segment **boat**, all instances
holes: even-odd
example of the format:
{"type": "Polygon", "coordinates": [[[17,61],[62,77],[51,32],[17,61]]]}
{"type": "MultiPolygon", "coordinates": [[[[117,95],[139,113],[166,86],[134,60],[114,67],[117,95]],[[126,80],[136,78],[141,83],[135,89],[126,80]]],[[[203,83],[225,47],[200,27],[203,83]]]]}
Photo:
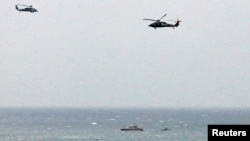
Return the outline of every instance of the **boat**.
{"type": "Polygon", "coordinates": [[[164,127],[166,128],[162,128],[161,131],[167,131],[171,129],[164,127]]]}
{"type": "Polygon", "coordinates": [[[140,128],[136,125],[132,125],[132,126],[121,128],[121,131],[143,131],[143,128],[140,128]]]}

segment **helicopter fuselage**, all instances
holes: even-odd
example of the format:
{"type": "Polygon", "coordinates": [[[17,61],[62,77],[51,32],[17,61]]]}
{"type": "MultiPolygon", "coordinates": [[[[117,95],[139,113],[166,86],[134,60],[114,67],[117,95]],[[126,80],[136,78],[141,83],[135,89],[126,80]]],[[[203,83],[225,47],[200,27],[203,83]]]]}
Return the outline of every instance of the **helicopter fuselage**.
{"type": "Polygon", "coordinates": [[[169,24],[165,22],[161,22],[158,21],[154,22],[148,26],[155,28],[155,29],[161,27],[173,27],[173,28],[178,26],[179,25],[179,21],[176,22],[176,24],[169,24]]]}
{"type": "Polygon", "coordinates": [[[20,9],[17,11],[22,11],[33,12],[31,13],[37,12],[37,10],[33,8],[23,8],[25,9],[20,9]]]}
{"type": "Polygon", "coordinates": [[[16,10],[21,11],[35,13],[33,12],[38,12],[38,10],[34,8],[30,7],[19,9],[17,5],[16,6],[16,10]]]}

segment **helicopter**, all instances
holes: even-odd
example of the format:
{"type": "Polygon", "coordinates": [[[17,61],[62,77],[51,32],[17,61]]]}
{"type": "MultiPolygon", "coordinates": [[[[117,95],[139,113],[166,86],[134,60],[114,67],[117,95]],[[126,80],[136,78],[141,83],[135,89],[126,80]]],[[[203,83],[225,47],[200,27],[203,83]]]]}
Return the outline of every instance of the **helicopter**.
{"type": "MultiPolygon", "coordinates": [[[[177,17],[177,21],[175,21],[176,23],[175,24],[171,24],[164,22],[161,21],[161,19],[162,19],[168,14],[164,14],[161,18],[157,20],[151,19],[144,19],[142,20],[156,21],[152,23],[149,25],[149,26],[156,29],[156,28],[163,27],[172,27],[174,30],[174,28],[179,26],[180,21],[181,22],[177,17]]],[[[173,20],[168,20],[171,21],[173,20]]]]}
{"type": "Polygon", "coordinates": [[[39,11],[31,6],[33,5],[28,6],[26,5],[18,4],[14,7],[16,7],[16,11],[17,9],[20,13],[22,11],[27,12],[31,12],[32,13],[37,12],[39,11]],[[18,6],[24,7],[25,8],[21,8],[21,10],[18,6]]]}

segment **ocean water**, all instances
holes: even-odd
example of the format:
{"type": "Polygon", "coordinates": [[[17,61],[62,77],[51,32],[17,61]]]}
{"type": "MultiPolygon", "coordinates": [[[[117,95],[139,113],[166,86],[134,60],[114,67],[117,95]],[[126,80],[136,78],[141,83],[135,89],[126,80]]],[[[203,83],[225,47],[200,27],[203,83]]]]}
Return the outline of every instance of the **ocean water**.
{"type": "Polygon", "coordinates": [[[46,108],[30,109],[0,108],[0,141],[207,141],[207,124],[250,124],[250,109],[168,109],[92,109],[84,109],[70,108],[66,109],[60,108],[50,109],[46,108]],[[120,129],[126,126],[133,125],[131,124],[136,124],[144,129],[144,131],[121,131],[120,129]],[[160,130],[165,127],[171,130],[163,131],[160,130]]]}

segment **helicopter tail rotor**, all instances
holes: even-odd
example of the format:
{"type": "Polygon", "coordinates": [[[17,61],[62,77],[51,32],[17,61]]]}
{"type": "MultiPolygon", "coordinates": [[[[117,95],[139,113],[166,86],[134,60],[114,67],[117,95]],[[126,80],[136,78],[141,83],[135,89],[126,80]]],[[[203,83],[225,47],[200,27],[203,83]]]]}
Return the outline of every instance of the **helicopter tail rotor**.
{"type": "Polygon", "coordinates": [[[176,27],[180,25],[178,24],[182,21],[181,20],[180,21],[178,17],[176,22],[175,20],[176,24],[175,25],[176,27]]]}

